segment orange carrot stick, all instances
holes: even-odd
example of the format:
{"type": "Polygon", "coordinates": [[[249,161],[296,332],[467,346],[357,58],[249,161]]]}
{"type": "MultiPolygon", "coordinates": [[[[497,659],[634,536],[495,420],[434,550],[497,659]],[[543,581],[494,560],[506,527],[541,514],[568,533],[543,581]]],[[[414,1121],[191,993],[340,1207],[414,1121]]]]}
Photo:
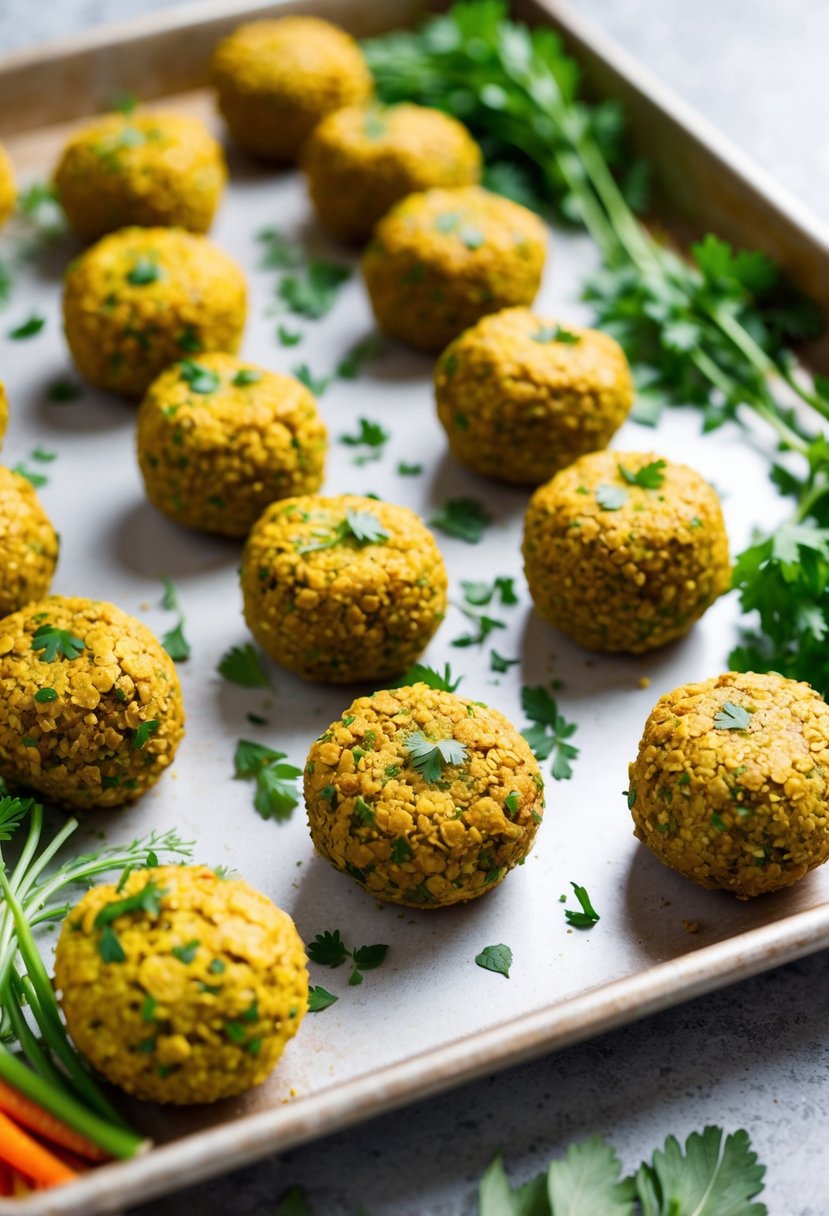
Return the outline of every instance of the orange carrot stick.
{"type": "Polygon", "coordinates": [[[27,1176],[38,1186],[49,1187],[73,1180],[77,1175],[49,1152],[35,1141],[0,1111],[0,1158],[17,1171],[27,1176]]]}
{"type": "Polygon", "coordinates": [[[53,1115],[0,1079],[0,1113],[4,1113],[16,1122],[53,1144],[61,1146],[90,1161],[101,1162],[109,1159],[106,1153],[96,1145],[53,1115]]]}

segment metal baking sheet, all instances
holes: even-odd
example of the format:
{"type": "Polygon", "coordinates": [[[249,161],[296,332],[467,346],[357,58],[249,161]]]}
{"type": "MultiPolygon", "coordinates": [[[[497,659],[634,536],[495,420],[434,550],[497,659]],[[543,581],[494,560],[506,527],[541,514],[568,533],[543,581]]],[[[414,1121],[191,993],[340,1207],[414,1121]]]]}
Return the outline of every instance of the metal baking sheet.
{"type": "MultiPolygon", "coordinates": [[[[293,916],[304,939],[336,926],[352,944],[387,942],[389,959],[358,988],[348,988],[345,972],[310,966],[312,981],[339,993],[338,1004],[307,1019],[269,1081],[242,1099],[184,1112],[134,1105],[129,1113],[159,1144],[146,1158],[96,1170],[75,1184],[23,1201],[0,1201],[0,1212],[87,1214],[138,1202],[655,1011],[829,944],[829,871],[815,873],[793,890],[745,904],[700,890],[660,866],[633,838],[623,792],[646,714],[658,696],[678,684],[724,671],[738,616],[733,596],[719,602],[686,640],[654,655],[632,659],[587,655],[548,628],[533,614],[521,572],[519,545],[526,492],[485,483],[450,460],[433,408],[430,360],[389,341],[356,382],[334,382],[320,402],[333,439],[324,493],[373,492],[430,516],[447,497],[466,494],[483,500],[495,521],[478,547],[439,536],[458,605],[460,579],[503,574],[516,578],[521,605],[496,612],[508,625],[493,638],[499,652],[522,663],[500,679],[488,671],[488,649],[455,650],[450,643],[468,624],[455,605],[425,657],[434,666],[449,661],[464,677],[461,694],[493,703],[521,727],[520,685],[562,680],[561,710],[578,723],[579,756],[571,782],[548,782],[548,812],[528,862],[495,891],[466,907],[426,913],[380,905],[314,855],[301,808],[287,824],[263,823],[253,811],[250,785],[233,780],[233,749],[240,736],[277,745],[301,766],[311,740],[342,712],[356,691],[307,685],[273,668],[277,694],[235,688],[215,676],[216,661],[229,646],[246,640],[236,573],[240,545],[183,531],[156,513],[144,498],[134,454],[134,406],[88,389],[76,403],[50,403],[47,386],[71,371],[60,328],[60,273],[75,248],[68,238],[21,281],[2,319],[2,335],[34,311],[48,318],[43,334],[25,343],[0,339],[0,368],[10,393],[12,417],[4,459],[14,465],[40,444],[58,452],[41,497],[64,541],[54,591],[111,600],[161,632],[173,622],[159,607],[162,574],[176,579],[194,656],[180,668],[189,729],[173,768],[143,801],[124,812],[92,815],[75,838],[79,847],[102,828],[112,841],[174,825],[196,842],[196,859],[236,868],[293,916]],[[381,420],[392,435],[383,459],[360,467],[339,440],[361,416],[381,420]],[[568,931],[559,899],[572,879],[587,886],[602,918],[590,933],[568,931]],[[502,940],[512,947],[515,961],[509,981],[476,967],[473,956],[485,945],[502,940]],[[421,478],[397,475],[399,460],[426,466],[421,478]],[[268,729],[250,726],[249,711],[267,717],[268,729]]],[[[231,153],[232,184],[211,236],[248,271],[251,293],[244,357],[287,372],[302,360],[322,375],[374,327],[358,275],[323,322],[302,324],[304,343],[287,351],[275,341],[275,272],[258,269],[257,231],[274,225],[321,256],[354,261],[317,230],[300,178],[263,171],[231,153]]],[[[734,552],[744,545],[754,524],[772,525],[784,509],[769,491],[762,433],[754,446],[731,427],[701,438],[697,413],[673,411],[655,432],[627,422],[614,447],[650,450],[694,465],[721,490],[734,552]]],[[[597,265],[596,250],[585,236],[553,232],[539,311],[575,325],[591,319],[579,296],[584,277],[597,265]]],[[[141,29],[153,56],[171,38],[183,49],[174,84],[199,78],[182,34],[192,25],[194,46],[252,9],[213,4],[141,29]]],[[[44,178],[71,124],[38,126],[24,120],[25,131],[6,137],[22,178],[44,178]]],[[[130,32],[71,45],[72,64],[119,63],[130,47],[130,32]]],[[[827,244],[800,217],[795,225],[827,279],[827,244]]],[[[169,101],[216,124],[208,93],[189,92],[169,101]]],[[[744,206],[762,209],[762,182],[744,186],[744,206]]],[[[0,79],[0,101],[22,68],[19,56],[0,79]]],[[[326,12],[348,24],[353,5],[329,3],[326,12]]],[[[43,55],[61,81],[59,48],[43,55]]],[[[569,13],[556,5],[557,22],[567,26],[569,13]]]]}

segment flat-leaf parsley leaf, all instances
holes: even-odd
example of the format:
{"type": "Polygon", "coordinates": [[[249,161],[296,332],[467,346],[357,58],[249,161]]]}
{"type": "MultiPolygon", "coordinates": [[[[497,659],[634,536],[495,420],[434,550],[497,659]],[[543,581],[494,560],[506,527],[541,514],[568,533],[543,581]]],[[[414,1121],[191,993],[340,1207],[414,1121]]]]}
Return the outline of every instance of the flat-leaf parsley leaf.
{"type": "Polygon", "coordinates": [[[427,782],[434,783],[440,779],[443,765],[456,766],[464,763],[468,754],[465,745],[453,739],[431,741],[419,730],[406,737],[405,746],[411,757],[413,766],[427,782]]]}
{"type": "Polygon", "coordinates": [[[487,946],[475,957],[476,964],[482,968],[502,975],[509,979],[510,970],[513,960],[513,953],[507,945],[501,943],[487,946]]]}

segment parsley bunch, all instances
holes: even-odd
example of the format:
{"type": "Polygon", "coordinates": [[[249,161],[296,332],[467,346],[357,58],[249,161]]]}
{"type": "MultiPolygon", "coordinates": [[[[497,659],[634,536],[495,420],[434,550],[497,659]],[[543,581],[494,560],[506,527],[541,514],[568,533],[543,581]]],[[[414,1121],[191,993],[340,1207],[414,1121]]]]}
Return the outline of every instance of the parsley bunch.
{"type": "MultiPolygon", "coordinates": [[[[772,481],[796,500],[792,518],[770,535],[762,536],[738,557],[734,580],[743,610],[754,615],[742,644],[730,655],[731,666],[739,670],[775,670],[829,690],[829,654],[824,644],[829,628],[829,444],[819,426],[829,417],[829,380],[797,368],[789,344],[817,336],[823,321],[815,305],[796,291],[764,253],[736,250],[710,233],[683,258],[649,233],[633,214],[643,202],[644,167],[624,154],[621,111],[611,103],[591,105],[577,98],[578,69],[553,31],[542,26],[531,30],[508,21],[504,0],[465,0],[413,32],[395,33],[363,44],[381,101],[409,100],[444,109],[470,126],[482,141],[490,164],[487,185],[537,207],[542,195],[564,219],[587,228],[600,249],[605,267],[586,287],[600,325],[619,339],[631,362],[640,393],[633,417],[655,426],[665,404],[696,405],[702,410],[703,430],[710,431],[730,420],[745,424],[750,416],[770,429],[782,451],[795,454],[796,474],[789,466],[772,468],[772,481]],[[818,423],[804,424],[781,398],[780,389],[809,406],[818,423]]],[[[613,486],[600,505],[606,510],[620,509],[624,490],[613,486]]]]}

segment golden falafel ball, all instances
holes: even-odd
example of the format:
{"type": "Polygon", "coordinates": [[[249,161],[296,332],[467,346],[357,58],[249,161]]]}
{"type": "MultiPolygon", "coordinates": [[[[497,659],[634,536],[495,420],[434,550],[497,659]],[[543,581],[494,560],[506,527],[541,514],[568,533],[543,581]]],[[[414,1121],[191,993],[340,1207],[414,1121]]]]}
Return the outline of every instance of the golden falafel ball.
{"type": "Polygon", "coordinates": [[[707,609],[731,584],[728,540],[719,500],[713,488],[694,469],[649,454],[608,451],[585,455],[535,492],[526,511],[523,546],[525,572],[535,607],[541,616],[585,648],[605,652],[644,653],[684,636],[707,609]]]}
{"type": "Polygon", "coordinates": [[[605,447],[628,413],[633,401],[633,384],[625,356],[615,339],[596,330],[562,326],[521,307],[486,316],[450,344],[436,365],[435,382],[438,414],[456,458],[482,475],[517,484],[538,485],[586,453],[605,447]]]}
{"type": "Polygon", "coordinates": [[[144,114],[110,114],[80,128],[65,145],[54,175],[55,192],[71,226],[81,239],[89,242],[125,226],[177,226],[200,234],[209,230],[228,176],[220,146],[200,120],[188,115],[158,112],[144,114]]]}
{"type": "Polygon", "coordinates": [[[261,646],[276,661],[306,679],[336,684],[370,680],[379,681],[404,671],[421,654],[439,626],[446,609],[447,577],[440,551],[422,520],[409,508],[352,495],[331,498],[306,496],[271,504],[253,527],[243,551],[241,578],[246,622],[261,646]]]}
{"type": "Polygon", "coordinates": [[[236,1095],[262,1082],[270,1073],[307,1012],[308,983],[304,946],[290,917],[240,878],[224,879],[202,866],[166,866],[132,872],[121,888],[103,884],[90,890],[66,917],[55,953],[55,982],[70,1035],[83,1055],[108,1080],[139,1099],[174,1104],[208,1103],[236,1095]],[[143,897],[141,905],[130,909],[124,902],[143,897]]]}
{"type": "Polygon", "coordinates": [[[8,426],[9,413],[8,399],[4,383],[0,382],[0,448],[1,450],[8,426]]]}
{"type": "Polygon", "coordinates": [[[12,613],[48,593],[57,563],[59,548],[58,537],[30,482],[21,475],[0,465],[0,618],[12,613]]]}
{"type": "Polygon", "coordinates": [[[30,787],[56,803],[75,808],[114,807],[135,799],[155,784],[172,760],[185,730],[180,684],[172,660],[146,625],[109,603],[52,595],[0,620],[0,776],[12,783],[30,787]]]}
{"type": "Polygon", "coordinates": [[[378,325],[388,333],[426,352],[443,350],[449,342],[483,316],[514,305],[531,305],[539,287],[545,258],[546,228],[540,219],[525,207],[475,186],[448,189],[436,188],[404,198],[378,223],[362,260],[362,271],[378,325]]]}
{"type": "Polygon", "coordinates": [[[231,257],[203,237],[172,229],[131,227],[106,236],[70,265],[65,278],[63,304],[64,325],[67,342],[79,372],[93,385],[130,397],[139,397],[170,363],[204,351],[237,351],[245,324],[247,287],[243,271],[231,257]]]}
{"type": "Polygon", "coordinates": [[[664,863],[705,888],[729,890],[741,899],[790,886],[829,857],[829,706],[811,686],[775,674],[732,673],[680,687],[660,698],[647,720],[636,761],[631,765],[628,802],[635,824],[635,834],[664,863]]]}
{"type": "Polygon", "coordinates": [[[316,491],[322,482],[328,434],[311,392],[295,378],[271,372],[226,354],[213,353],[172,365],[152,384],[139,409],[137,433],[138,458],[149,500],[168,517],[184,526],[232,537],[245,537],[264,508],[274,500],[316,491]]]}
{"type": "Polygon", "coordinates": [[[0,226],[6,223],[13,211],[16,201],[17,193],[12,163],[5,148],[0,144],[0,226]]]}
{"type": "Polygon", "coordinates": [[[294,161],[304,142],[324,116],[343,107],[362,103],[372,94],[372,79],[356,40],[337,26],[316,17],[294,16],[250,22],[240,26],[216,46],[211,65],[211,78],[217,90],[219,108],[235,140],[245,151],[270,160],[294,161]]]}
{"type": "Polygon", "coordinates": [[[436,187],[456,187],[474,185],[480,180],[482,155],[478,146],[462,123],[437,110],[413,104],[404,103],[385,107],[379,105],[342,108],[324,119],[316,128],[303,149],[302,166],[307,174],[310,196],[322,224],[337,237],[361,243],[368,239],[376,222],[397,202],[410,194],[436,187]]]}
{"type": "Polygon", "coordinates": [[[421,683],[359,698],[311,747],[305,770],[304,787],[310,830],[316,848],[335,868],[347,872],[376,897],[394,903],[428,909],[468,901],[494,888],[531,848],[544,807],[542,774],[526,741],[500,712],[421,683]]]}

